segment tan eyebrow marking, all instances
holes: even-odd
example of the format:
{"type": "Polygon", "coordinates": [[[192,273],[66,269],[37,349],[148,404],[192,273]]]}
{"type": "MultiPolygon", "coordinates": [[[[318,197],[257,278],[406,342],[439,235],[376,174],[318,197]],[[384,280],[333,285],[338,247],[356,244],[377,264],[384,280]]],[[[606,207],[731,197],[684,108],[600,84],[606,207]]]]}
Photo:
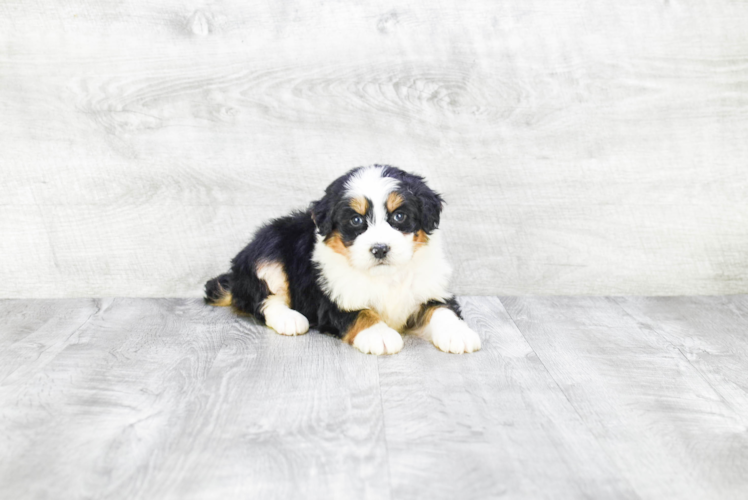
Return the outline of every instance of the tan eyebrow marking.
{"type": "Polygon", "coordinates": [[[350,204],[351,208],[361,215],[365,215],[368,209],[368,200],[364,197],[357,197],[351,199],[350,204]]]}
{"type": "Polygon", "coordinates": [[[386,203],[386,207],[389,212],[393,212],[403,204],[404,200],[400,194],[394,191],[389,194],[386,203]]]}

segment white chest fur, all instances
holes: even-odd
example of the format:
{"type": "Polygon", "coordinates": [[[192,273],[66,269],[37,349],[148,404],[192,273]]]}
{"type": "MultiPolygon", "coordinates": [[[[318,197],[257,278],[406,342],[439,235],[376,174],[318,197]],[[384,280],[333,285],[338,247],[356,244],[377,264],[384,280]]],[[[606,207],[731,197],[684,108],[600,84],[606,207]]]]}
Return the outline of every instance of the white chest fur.
{"type": "Polygon", "coordinates": [[[324,290],[340,308],[346,311],[369,309],[375,310],[390,327],[402,331],[408,318],[418,310],[420,305],[432,299],[445,300],[451,296],[447,289],[451,268],[444,255],[438,230],[433,232],[427,244],[415,251],[412,258],[404,265],[384,269],[384,274],[375,274],[352,267],[346,257],[336,252],[325,244],[319,236],[316,244],[312,259],[320,268],[323,280],[320,284],[324,290]]]}

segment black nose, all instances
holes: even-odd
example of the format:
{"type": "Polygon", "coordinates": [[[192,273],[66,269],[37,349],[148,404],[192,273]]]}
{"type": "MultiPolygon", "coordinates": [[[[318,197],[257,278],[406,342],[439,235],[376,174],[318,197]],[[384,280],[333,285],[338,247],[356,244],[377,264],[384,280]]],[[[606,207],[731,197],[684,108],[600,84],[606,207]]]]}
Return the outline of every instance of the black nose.
{"type": "Polygon", "coordinates": [[[384,259],[391,248],[387,245],[383,244],[376,244],[371,247],[370,251],[376,259],[384,259]]]}

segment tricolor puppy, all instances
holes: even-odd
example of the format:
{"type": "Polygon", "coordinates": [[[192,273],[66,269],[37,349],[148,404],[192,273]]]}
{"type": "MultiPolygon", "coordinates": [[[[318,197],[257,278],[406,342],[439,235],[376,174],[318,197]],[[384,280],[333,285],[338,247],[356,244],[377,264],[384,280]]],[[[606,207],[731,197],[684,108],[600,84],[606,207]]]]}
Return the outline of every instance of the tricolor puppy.
{"type": "Polygon", "coordinates": [[[438,226],[443,199],[425,184],[423,178],[390,166],[357,167],[334,181],[320,200],[313,202],[308,210],[273,220],[259,229],[250,243],[233,259],[231,271],[206,282],[206,303],[219,306],[231,306],[239,312],[248,313],[283,335],[305,334],[311,326],[334,335],[365,353],[392,354],[403,348],[402,333],[413,333],[430,341],[442,351],[458,353],[480,350],[480,338],[461,318],[459,306],[447,288],[451,270],[442,250],[438,226]]]}

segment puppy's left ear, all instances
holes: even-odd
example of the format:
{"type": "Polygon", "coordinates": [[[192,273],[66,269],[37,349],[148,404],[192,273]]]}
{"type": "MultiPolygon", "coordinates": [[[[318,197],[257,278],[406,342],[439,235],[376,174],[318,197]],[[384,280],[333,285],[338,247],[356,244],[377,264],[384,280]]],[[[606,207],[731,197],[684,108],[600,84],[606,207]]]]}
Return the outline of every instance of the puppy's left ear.
{"type": "Polygon", "coordinates": [[[333,222],[332,217],[333,205],[330,196],[327,195],[319,200],[312,203],[310,209],[312,218],[319,233],[324,237],[328,236],[332,231],[333,222]]]}
{"type": "Polygon", "coordinates": [[[439,227],[440,215],[443,207],[444,201],[440,194],[439,194],[427,187],[424,188],[418,196],[421,206],[421,224],[424,231],[429,234],[439,227]]]}

